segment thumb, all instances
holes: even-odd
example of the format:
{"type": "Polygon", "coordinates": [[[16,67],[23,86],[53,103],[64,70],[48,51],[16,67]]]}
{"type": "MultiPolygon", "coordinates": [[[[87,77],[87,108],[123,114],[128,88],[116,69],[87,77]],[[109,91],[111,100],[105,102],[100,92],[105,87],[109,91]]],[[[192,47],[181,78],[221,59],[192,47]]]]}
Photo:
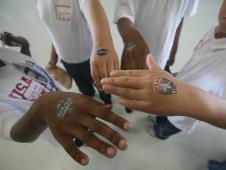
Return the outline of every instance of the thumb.
{"type": "Polygon", "coordinates": [[[147,65],[149,70],[153,70],[155,68],[160,69],[158,65],[155,61],[154,58],[150,52],[147,56],[146,61],[147,65]]]}

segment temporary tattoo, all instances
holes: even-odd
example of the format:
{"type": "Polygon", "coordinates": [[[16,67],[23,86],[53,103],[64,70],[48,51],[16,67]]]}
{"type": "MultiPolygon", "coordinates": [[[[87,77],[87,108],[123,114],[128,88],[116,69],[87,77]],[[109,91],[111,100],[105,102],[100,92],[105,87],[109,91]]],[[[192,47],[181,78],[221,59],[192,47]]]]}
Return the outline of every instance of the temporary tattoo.
{"type": "Polygon", "coordinates": [[[156,79],[155,77],[155,80],[153,84],[153,88],[154,92],[161,93],[159,94],[166,95],[170,95],[175,94],[177,93],[177,89],[176,84],[172,81],[165,78],[161,78],[157,77],[156,79]]]}
{"type": "Polygon", "coordinates": [[[70,112],[74,109],[73,100],[72,98],[67,98],[65,99],[60,101],[58,105],[57,106],[57,115],[59,118],[63,118],[65,114],[70,112]]]}
{"type": "Polygon", "coordinates": [[[99,56],[106,56],[108,54],[108,50],[106,49],[101,49],[97,50],[96,54],[99,56]]]}
{"type": "Polygon", "coordinates": [[[136,47],[136,44],[132,42],[129,42],[127,45],[126,49],[128,52],[132,52],[136,47]]]}

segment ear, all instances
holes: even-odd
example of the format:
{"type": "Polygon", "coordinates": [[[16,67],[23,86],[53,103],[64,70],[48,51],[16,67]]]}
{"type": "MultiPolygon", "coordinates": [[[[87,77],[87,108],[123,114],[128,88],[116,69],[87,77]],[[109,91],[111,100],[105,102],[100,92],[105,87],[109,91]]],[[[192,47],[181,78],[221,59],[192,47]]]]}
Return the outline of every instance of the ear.
{"type": "Polygon", "coordinates": [[[160,69],[160,68],[156,62],[155,62],[154,58],[151,53],[147,55],[146,62],[149,70],[151,70],[155,68],[160,69]]]}

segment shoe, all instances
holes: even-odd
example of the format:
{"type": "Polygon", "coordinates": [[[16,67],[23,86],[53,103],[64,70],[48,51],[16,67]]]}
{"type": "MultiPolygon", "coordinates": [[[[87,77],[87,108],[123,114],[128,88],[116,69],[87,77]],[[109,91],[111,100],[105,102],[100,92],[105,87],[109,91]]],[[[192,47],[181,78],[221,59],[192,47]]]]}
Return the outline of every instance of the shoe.
{"type": "Polygon", "coordinates": [[[157,116],[155,115],[149,115],[148,118],[153,124],[157,124],[157,116]]]}
{"type": "Polygon", "coordinates": [[[133,110],[130,109],[125,107],[125,111],[128,113],[132,113],[133,110]]]}
{"type": "Polygon", "coordinates": [[[148,127],[146,130],[149,135],[153,137],[157,137],[153,128],[154,127],[148,127]]]}
{"type": "Polygon", "coordinates": [[[103,91],[99,91],[99,95],[102,101],[106,104],[112,104],[111,98],[111,94],[107,94],[103,91]]]}
{"type": "Polygon", "coordinates": [[[226,168],[226,161],[222,162],[217,161],[213,160],[209,160],[208,165],[208,169],[211,170],[225,170],[226,168]]]}

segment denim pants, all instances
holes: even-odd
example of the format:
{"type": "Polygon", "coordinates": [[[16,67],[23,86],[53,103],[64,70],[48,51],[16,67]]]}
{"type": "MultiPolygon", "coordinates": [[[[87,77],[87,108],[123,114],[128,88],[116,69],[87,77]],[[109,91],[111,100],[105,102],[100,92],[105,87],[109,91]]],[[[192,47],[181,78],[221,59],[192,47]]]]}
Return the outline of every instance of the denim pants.
{"type": "Polygon", "coordinates": [[[155,135],[159,138],[164,140],[171,136],[180,132],[181,132],[181,130],[177,128],[170,122],[166,116],[157,116],[157,124],[155,124],[153,128],[154,128],[155,135]]]}

